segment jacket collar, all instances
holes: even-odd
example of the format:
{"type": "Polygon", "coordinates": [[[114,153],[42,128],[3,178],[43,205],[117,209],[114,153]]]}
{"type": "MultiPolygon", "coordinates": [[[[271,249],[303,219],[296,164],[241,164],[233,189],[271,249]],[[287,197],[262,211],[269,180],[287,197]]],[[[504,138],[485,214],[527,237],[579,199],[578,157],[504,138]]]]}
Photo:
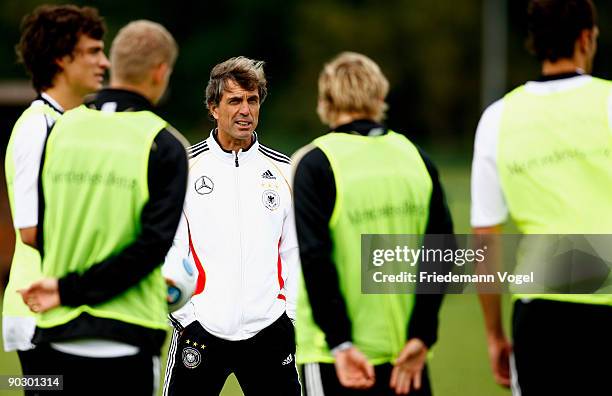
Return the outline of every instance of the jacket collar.
{"type": "Polygon", "coordinates": [[[150,101],[138,93],[129,90],[110,88],[106,88],[98,92],[92,97],[85,101],[86,106],[95,109],[100,110],[111,103],[113,111],[123,112],[126,111],[150,111],[154,112],[154,107],[150,101]]]}
{"type": "Polygon", "coordinates": [[[62,107],[55,99],[45,92],[42,92],[38,97],[37,99],[40,100],[47,105],[54,109],[57,113],[62,114],[64,113],[64,109],[62,107]]]}
{"type": "Polygon", "coordinates": [[[211,132],[208,138],[206,139],[210,148],[211,152],[224,162],[235,167],[237,162],[240,166],[255,156],[259,147],[259,143],[257,133],[253,131],[253,139],[251,144],[248,148],[235,151],[229,151],[222,148],[219,143],[217,137],[217,130],[215,127],[211,132]]]}
{"type": "Polygon", "coordinates": [[[572,72],[555,74],[551,75],[541,75],[539,79],[536,81],[544,82],[564,79],[585,75],[585,73],[577,70],[577,71],[572,72]]]}
{"type": "Polygon", "coordinates": [[[355,120],[347,124],[344,124],[333,129],[329,132],[335,132],[353,134],[365,136],[376,136],[383,135],[388,133],[388,129],[382,124],[375,122],[371,120],[363,119],[355,120]]]}

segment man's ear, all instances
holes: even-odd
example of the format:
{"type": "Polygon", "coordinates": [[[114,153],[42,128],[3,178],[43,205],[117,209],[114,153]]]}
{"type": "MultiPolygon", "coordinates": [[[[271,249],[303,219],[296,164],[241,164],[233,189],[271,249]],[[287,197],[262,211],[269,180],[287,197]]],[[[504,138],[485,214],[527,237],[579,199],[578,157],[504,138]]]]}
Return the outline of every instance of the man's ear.
{"type": "Polygon", "coordinates": [[[592,42],[597,39],[595,28],[591,29],[583,29],[580,33],[578,38],[578,42],[579,48],[582,53],[586,53],[589,52],[594,43],[592,42]]]}
{"type": "Polygon", "coordinates": [[[65,55],[61,57],[55,59],[54,62],[60,69],[60,70],[64,70],[66,65],[72,60],[72,57],[69,55],[65,55]]]}
{"type": "Polygon", "coordinates": [[[212,104],[210,108],[210,113],[215,120],[218,120],[219,118],[218,110],[218,106],[214,104],[212,104]]]}
{"type": "Polygon", "coordinates": [[[170,70],[171,72],[170,68],[167,63],[161,63],[152,69],[152,78],[153,82],[157,85],[162,84],[166,82],[169,76],[170,70]]]}

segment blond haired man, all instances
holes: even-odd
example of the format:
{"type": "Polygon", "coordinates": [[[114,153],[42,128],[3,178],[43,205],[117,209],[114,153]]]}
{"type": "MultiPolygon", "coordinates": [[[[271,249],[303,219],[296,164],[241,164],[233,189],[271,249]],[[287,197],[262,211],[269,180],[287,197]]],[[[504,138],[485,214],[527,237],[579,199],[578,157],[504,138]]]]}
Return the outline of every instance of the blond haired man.
{"type": "Polygon", "coordinates": [[[380,395],[403,394],[430,395],[430,388],[425,363],[427,352],[436,339],[439,307],[442,295],[374,294],[361,294],[360,239],[362,234],[452,234],[452,223],[435,168],[425,155],[405,137],[389,130],[381,122],[387,107],[385,100],[388,90],[388,82],[378,66],[369,57],[345,51],[326,64],[320,74],[318,112],[321,120],[333,130],[296,153],[297,162],[294,179],[295,215],[304,283],[299,286],[297,323],[298,363],[304,364],[303,380],[307,395],[380,395]],[[372,211],[380,216],[354,216],[362,211],[372,211]],[[393,210],[396,208],[424,208],[420,211],[393,210]]]}
{"type": "Polygon", "coordinates": [[[65,114],[56,124],[47,142],[42,164],[40,197],[43,202],[37,234],[38,248],[41,252],[44,278],[22,291],[23,300],[35,312],[40,313],[34,340],[46,354],[44,374],[63,374],[65,392],[69,394],[111,394],[119,388],[124,395],[153,395],[159,381],[159,354],[166,335],[166,287],[159,268],[171,243],[179,221],[186,187],[187,171],[186,152],[180,136],[162,119],[153,113],[153,106],[164,93],[178,51],[173,38],[161,25],[148,21],[135,21],[121,29],[113,42],[111,50],[111,88],[102,90],[92,101],[65,114]],[[100,381],[101,375],[110,375],[107,381],[100,381]]]}

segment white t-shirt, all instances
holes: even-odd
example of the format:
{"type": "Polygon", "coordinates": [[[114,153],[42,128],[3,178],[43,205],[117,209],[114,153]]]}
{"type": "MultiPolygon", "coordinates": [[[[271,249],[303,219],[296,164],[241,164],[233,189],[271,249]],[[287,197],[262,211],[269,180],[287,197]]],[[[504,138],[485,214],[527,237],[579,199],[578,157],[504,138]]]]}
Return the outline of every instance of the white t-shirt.
{"type": "MultiPolygon", "coordinates": [[[[38,114],[23,120],[19,128],[13,131],[13,143],[12,148],[15,173],[13,188],[14,207],[13,220],[15,228],[24,228],[36,226],[38,222],[38,175],[42,153],[48,130],[56,120],[43,114],[38,114]]],[[[35,317],[23,317],[3,316],[2,320],[4,351],[23,350],[28,350],[33,348],[31,341],[36,326],[35,317]]],[[[38,99],[32,102],[31,106],[40,106],[51,105],[60,115],[63,111],[62,107],[51,97],[43,92],[42,97],[45,101],[38,99]]]]}
{"type": "MultiPolygon", "coordinates": [[[[508,217],[508,208],[504,198],[497,166],[497,146],[505,100],[502,98],[491,105],[485,110],[478,125],[475,138],[474,150],[471,179],[471,226],[475,228],[495,226],[504,223],[508,217]]],[[[562,79],[540,82],[532,81],[525,83],[525,89],[531,93],[544,96],[577,88],[591,81],[592,77],[588,75],[581,75],[562,79]]],[[[612,94],[608,103],[609,118],[612,122],[612,94]]]]}
{"type": "MultiPolygon", "coordinates": [[[[41,158],[48,129],[56,120],[42,114],[25,119],[18,131],[14,130],[13,156],[15,171],[14,187],[13,191],[14,197],[14,209],[13,222],[16,229],[36,226],[38,222],[38,176],[41,158]]],[[[49,95],[42,93],[42,97],[59,113],[63,112],[62,107],[49,95]]],[[[41,100],[37,100],[32,103],[33,106],[46,104],[41,100]]]]}

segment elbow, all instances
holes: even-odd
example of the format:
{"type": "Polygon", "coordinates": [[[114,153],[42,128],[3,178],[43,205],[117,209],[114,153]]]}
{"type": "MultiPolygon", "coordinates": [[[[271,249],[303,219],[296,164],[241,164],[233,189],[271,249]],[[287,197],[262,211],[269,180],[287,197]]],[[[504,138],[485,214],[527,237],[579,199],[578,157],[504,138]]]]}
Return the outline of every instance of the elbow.
{"type": "Polygon", "coordinates": [[[29,228],[25,228],[19,229],[19,230],[21,241],[25,244],[34,248],[37,248],[37,228],[35,227],[27,227],[29,228]]]}

